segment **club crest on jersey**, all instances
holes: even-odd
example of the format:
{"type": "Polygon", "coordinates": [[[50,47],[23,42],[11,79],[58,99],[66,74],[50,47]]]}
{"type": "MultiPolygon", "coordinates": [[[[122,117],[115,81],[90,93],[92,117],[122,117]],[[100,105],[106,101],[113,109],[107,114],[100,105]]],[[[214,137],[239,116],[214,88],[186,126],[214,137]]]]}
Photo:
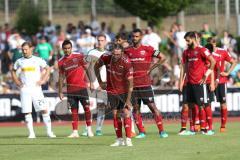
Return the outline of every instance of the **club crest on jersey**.
{"type": "Polygon", "coordinates": [[[194,55],[197,55],[198,53],[198,51],[194,51],[194,55]]]}
{"type": "Polygon", "coordinates": [[[76,62],[77,64],[78,60],[77,58],[73,58],[72,60],[75,64],[76,62]]]}
{"type": "Polygon", "coordinates": [[[143,50],[141,51],[140,52],[141,55],[145,55],[145,51],[143,50]]]}
{"type": "Polygon", "coordinates": [[[132,53],[129,53],[129,56],[132,56],[132,53]]]}

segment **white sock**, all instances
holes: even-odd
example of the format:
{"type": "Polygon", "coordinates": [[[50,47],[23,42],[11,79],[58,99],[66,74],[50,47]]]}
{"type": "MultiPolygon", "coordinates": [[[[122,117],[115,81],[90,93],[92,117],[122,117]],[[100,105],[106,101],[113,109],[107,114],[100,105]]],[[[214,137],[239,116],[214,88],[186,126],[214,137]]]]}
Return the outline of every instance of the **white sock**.
{"type": "Polygon", "coordinates": [[[27,114],[26,116],[25,114],[25,119],[28,130],[30,135],[34,134],[35,135],[33,127],[33,122],[32,115],[31,114],[27,114]]]}
{"type": "Polygon", "coordinates": [[[43,120],[44,123],[46,127],[47,133],[51,133],[52,132],[51,123],[51,119],[49,114],[48,113],[46,114],[42,114],[43,120]]]}
{"type": "Polygon", "coordinates": [[[73,134],[74,133],[78,134],[78,130],[73,130],[73,134]]]}
{"type": "Polygon", "coordinates": [[[103,108],[98,108],[97,111],[97,119],[96,130],[97,130],[101,131],[102,129],[103,124],[105,117],[105,109],[104,108],[102,109],[103,108]]]}
{"type": "Polygon", "coordinates": [[[91,126],[87,126],[87,131],[92,131],[92,130],[91,126]]]}

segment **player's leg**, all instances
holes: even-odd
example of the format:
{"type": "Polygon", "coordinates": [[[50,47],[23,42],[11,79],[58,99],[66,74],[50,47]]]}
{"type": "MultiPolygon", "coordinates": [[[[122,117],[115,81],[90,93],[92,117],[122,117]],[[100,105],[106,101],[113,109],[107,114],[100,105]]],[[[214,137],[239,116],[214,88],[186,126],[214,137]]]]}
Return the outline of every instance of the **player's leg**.
{"type": "Polygon", "coordinates": [[[124,125],[126,137],[126,146],[134,146],[132,145],[131,136],[131,113],[130,109],[126,108],[123,108],[123,111],[124,125]]]}
{"type": "Polygon", "coordinates": [[[221,110],[221,125],[220,132],[225,132],[226,130],[226,125],[228,112],[227,108],[226,99],[226,93],[227,91],[226,84],[219,84],[218,88],[219,87],[218,91],[219,93],[219,99],[221,110]]]}
{"type": "Polygon", "coordinates": [[[24,114],[25,118],[26,125],[28,130],[29,134],[28,138],[36,138],[35,133],[33,127],[32,110],[32,101],[31,94],[28,92],[24,90],[26,89],[22,88],[20,91],[20,97],[21,101],[22,113],[24,114]]]}
{"type": "Polygon", "coordinates": [[[36,111],[37,112],[41,112],[44,124],[45,124],[46,129],[48,137],[52,138],[56,137],[52,131],[51,119],[49,114],[50,112],[49,110],[48,112],[48,107],[44,98],[44,96],[41,90],[39,89],[37,92],[36,90],[32,96],[32,99],[34,107],[36,111]]]}
{"type": "Polygon", "coordinates": [[[72,138],[77,138],[79,137],[78,130],[78,126],[79,116],[78,112],[79,106],[78,101],[79,103],[77,96],[69,95],[68,96],[68,102],[71,108],[72,124],[72,128],[73,132],[67,137],[72,138]]]}
{"type": "Polygon", "coordinates": [[[87,127],[87,131],[88,137],[93,137],[94,135],[92,131],[91,125],[92,125],[91,115],[90,104],[89,98],[88,95],[87,90],[83,89],[85,90],[82,90],[79,97],[78,97],[83,107],[85,116],[85,119],[87,127]]]}
{"type": "Polygon", "coordinates": [[[122,115],[121,109],[120,111],[118,107],[119,101],[119,100],[116,96],[109,94],[108,93],[108,98],[109,104],[112,109],[113,113],[113,122],[114,128],[116,135],[116,140],[113,144],[109,145],[114,147],[117,146],[121,146],[125,145],[125,143],[123,139],[122,130],[122,124],[121,113],[122,115]]]}
{"type": "Polygon", "coordinates": [[[133,103],[132,102],[133,108],[133,117],[135,121],[135,123],[138,129],[139,133],[140,134],[135,137],[137,138],[144,138],[146,136],[145,133],[145,129],[143,123],[142,116],[140,111],[141,99],[139,97],[139,91],[135,88],[132,95],[133,103]]]}

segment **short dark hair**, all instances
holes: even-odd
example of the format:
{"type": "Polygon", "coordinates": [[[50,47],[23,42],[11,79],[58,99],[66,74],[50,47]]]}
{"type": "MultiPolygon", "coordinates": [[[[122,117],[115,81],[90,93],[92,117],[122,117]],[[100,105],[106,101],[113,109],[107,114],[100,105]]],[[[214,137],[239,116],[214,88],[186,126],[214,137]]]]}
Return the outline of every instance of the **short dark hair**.
{"type": "Polygon", "coordinates": [[[124,47],[123,49],[122,45],[118,44],[114,44],[113,49],[113,50],[117,49],[118,50],[124,51],[124,47]]]}
{"type": "Polygon", "coordinates": [[[191,32],[187,32],[184,37],[185,40],[187,37],[188,37],[192,39],[192,38],[196,39],[196,33],[193,31],[189,31],[191,32]]]}
{"type": "Polygon", "coordinates": [[[132,33],[140,33],[142,36],[143,33],[141,29],[137,28],[133,30],[132,33]]]}
{"type": "Polygon", "coordinates": [[[72,44],[70,40],[67,39],[63,41],[65,42],[62,43],[62,48],[66,45],[70,44],[72,48],[72,44]]]}
{"type": "Polygon", "coordinates": [[[22,45],[22,47],[27,46],[31,47],[29,48],[33,47],[32,43],[28,41],[24,42],[22,45]]]}
{"type": "Polygon", "coordinates": [[[127,33],[121,33],[117,34],[115,38],[118,39],[127,40],[128,38],[126,34],[127,33]]]}
{"type": "Polygon", "coordinates": [[[205,48],[207,48],[212,54],[213,50],[213,45],[211,43],[207,43],[205,46],[205,48]]]}
{"type": "Polygon", "coordinates": [[[97,35],[97,38],[102,37],[104,37],[106,40],[106,35],[103,33],[101,33],[97,35]]]}

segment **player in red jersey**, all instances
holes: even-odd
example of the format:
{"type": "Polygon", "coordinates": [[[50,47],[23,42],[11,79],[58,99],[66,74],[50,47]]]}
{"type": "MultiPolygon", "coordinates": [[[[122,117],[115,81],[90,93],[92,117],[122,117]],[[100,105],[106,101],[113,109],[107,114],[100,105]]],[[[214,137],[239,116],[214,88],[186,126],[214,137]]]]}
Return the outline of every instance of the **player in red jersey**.
{"type": "Polygon", "coordinates": [[[91,113],[90,109],[89,98],[87,90],[87,79],[86,74],[88,74],[86,67],[86,63],[83,54],[79,53],[72,53],[72,44],[69,40],[65,40],[62,45],[62,48],[64,52],[64,56],[58,61],[59,71],[59,96],[61,100],[64,98],[63,91],[62,91],[64,80],[65,77],[66,79],[68,104],[69,103],[71,107],[72,117],[72,127],[73,131],[69,138],[75,138],[79,137],[78,132],[78,123],[79,115],[78,117],[79,101],[80,101],[84,109],[85,113],[86,122],[88,130],[88,136],[92,138],[93,135],[91,127],[91,113]]]}
{"type": "MultiPolygon", "coordinates": [[[[187,100],[190,105],[196,104],[199,106],[200,110],[204,107],[204,104],[209,103],[209,100],[207,95],[206,86],[206,81],[208,77],[211,73],[215,64],[215,60],[214,59],[206,48],[202,47],[197,44],[196,35],[194,32],[187,32],[184,37],[187,43],[188,47],[189,48],[185,50],[183,54],[183,60],[182,60],[184,65],[183,69],[183,73],[180,78],[180,84],[182,79],[182,75],[186,73],[188,78],[187,89],[187,100]],[[205,65],[209,60],[210,64],[209,69],[206,70],[206,66],[205,65]]],[[[205,123],[201,126],[204,128],[202,133],[204,134],[208,134],[206,128],[205,123]]],[[[205,115],[200,114],[200,119],[204,119],[203,116],[205,115]]]]}
{"type": "Polygon", "coordinates": [[[131,112],[131,98],[133,87],[133,69],[130,60],[127,56],[123,55],[123,47],[118,44],[114,45],[112,54],[106,54],[102,55],[95,65],[94,68],[99,84],[102,89],[106,89],[108,94],[108,100],[113,110],[113,116],[114,126],[116,133],[117,139],[115,143],[110,146],[121,146],[126,144],[126,146],[132,146],[131,137],[131,116],[130,118],[131,112]],[[100,75],[100,68],[104,65],[106,66],[107,74],[107,83],[103,82],[100,75]],[[124,125],[126,136],[126,142],[123,141],[122,132],[122,128],[121,113],[123,112],[124,125]]]}
{"type": "Polygon", "coordinates": [[[218,83],[216,87],[215,94],[218,102],[220,102],[221,112],[221,123],[220,132],[225,132],[226,130],[227,113],[226,96],[226,92],[227,92],[226,88],[227,78],[232,71],[236,65],[236,62],[226,50],[219,48],[216,45],[216,40],[213,38],[209,38],[208,42],[213,45],[213,54],[214,56],[219,58],[219,64],[220,74],[219,79],[215,79],[218,83]],[[230,68],[226,71],[225,70],[225,63],[227,62],[231,64],[230,68]]]}
{"type": "Polygon", "coordinates": [[[143,138],[146,136],[144,127],[142,123],[142,119],[140,111],[140,107],[142,100],[144,104],[146,104],[154,115],[154,118],[156,122],[159,131],[160,137],[164,138],[168,137],[168,135],[164,130],[163,128],[162,117],[154,101],[154,96],[153,91],[151,87],[151,80],[149,74],[152,70],[161,64],[165,61],[165,57],[158,50],[154,50],[152,46],[146,46],[141,44],[142,35],[142,31],[139,29],[135,29],[132,33],[132,40],[133,46],[129,47],[125,49],[125,53],[130,59],[132,63],[133,67],[133,74],[134,80],[133,78],[134,87],[133,96],[134,100],[133,107],[134,105],[133,113],[135,121],[139,131],[139,135],[135,137],[138,138],[143,138]],[[154,57],[158,58],[158,62],[157,62],[152,65],[152,61],[154,57]]]}

